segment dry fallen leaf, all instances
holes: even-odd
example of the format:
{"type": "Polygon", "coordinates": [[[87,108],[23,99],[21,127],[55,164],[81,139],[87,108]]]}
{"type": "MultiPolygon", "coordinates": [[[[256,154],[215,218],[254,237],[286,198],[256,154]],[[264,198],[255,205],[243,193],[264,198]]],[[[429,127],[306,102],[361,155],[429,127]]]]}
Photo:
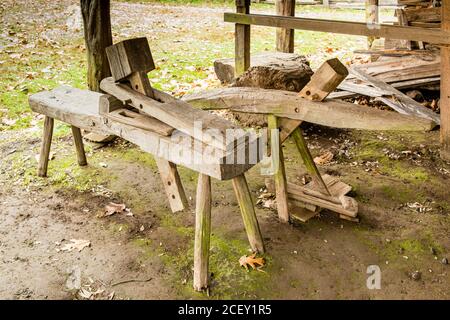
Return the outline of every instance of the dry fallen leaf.
{"type": "Polygon", "coordinates": [[[314,162],[318,165],[324,165],[328,163],[332,160],[334,156],[333,153],[329,151],[318,157],[314,158],[314,162]]]}
{"type": "Polygon", "coordinates": [[[248,266],[251,266],[253,270],[254,269],[258,269],[264,266],[264,259],[262,258],[256,258],[256,253],[253,254],[249,256],[245,256],[245,255],[240,258],[239,261],[241,267],[243,266],[247,270],[248,270],[248,266]]]}
{"type": "Polygon", "coordinates": [[[104,217],[113,215],[117,213],[120,213],[126,210],[126,205],[124,204],[119,204],[112,202],[109,203],[109,204],[105,206],[105,212],[104,217]]]}
{"type": "Polygon", "coordinates": [[[60,251],[67,251],[69,252],[73,250],[73,249],[77,249],[79,253],[80,252],[85,248],[90,246],[91,244],[89,240],[75,239],[71,239],[69,243],[61,247],[60,251]]]}

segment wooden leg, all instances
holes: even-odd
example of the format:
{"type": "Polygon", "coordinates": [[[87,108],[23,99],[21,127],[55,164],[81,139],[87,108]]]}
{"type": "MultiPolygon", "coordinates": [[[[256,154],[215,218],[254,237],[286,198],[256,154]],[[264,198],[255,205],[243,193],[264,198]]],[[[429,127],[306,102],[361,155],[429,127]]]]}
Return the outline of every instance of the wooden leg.
{"type": "Polygon", "coordinates": [[[196,212],[195,235],[194,258],[194,279],[193,283],[195,291],[201,291],[208,287],[208,280],[209,276],[208,271],[210,243],[211,221],[211,204],[212,200],[211,195],[211,181],[209,176],[201,174],[199,174],[196,198],[196,212]]]}
{"type": "Polygon", "coordinates": [[[78,164],[81,166],[85,166],[87,165],[87,161],[84,148],[81,131],[80,129],[74,126],[71,127],[75,145],[77,154],[78,164]]]}
{"type": "MultiPolygon", "coordinates": [[[[441,49],[441,68],[442,72],[441,79],[441,98],[440,103],[441,135],[441,157],[443,160],[450,161],[450,47],[443,46],[441,49]]],[[[450,3],[447,1],[442,1],[442,30],[450,33],[450,3]]]]}
{"type": "Polygon", "coordinates": [[[155,160],[168,198],[171,209],[173,213],[184,210],[189,207],[187,199],[176,165],[166,160],[161,158],[155,157],[155,160]]]}
{"type": "Polygon", "coordinates": [[[41,146],[40,157],[38,167],[38,176],[42,177],[46,177],[47,175],[48,164],[51,144],[52,140],[54,123],[54,119],[47,116],[45,116],[44,124],[43,137],[43,141],[41,146]]]}
{"type": "Polygon", "coordinates": [[[285,223],[289,222],[289,214],[288,203],[287,186],[285,170],[284,163],[284,159],[282,150],[282,146],[280,142],[280,134],[274,135],[272,132],[273,129],[278,129],[278,118],[273,115],[268,115],[268,123],[271,136],[270,135],[271,147],[271,154],[275,171],[274,176],[276,192],[276,198],[278,215],[280,220],[285,223]]]}
{"type": "Polygon", "coordinates": [[[240,207],[243,220],[244,224],[251,247],[254,252],[264,253],[265,249],[264,244],[258,222],[255,211],[254,206],[247,182],[244,173],[232,180],[234,190],[240,207]]]}
{"type": "Polygon", "coordinates": [[[303,161],[308,173],[312,176],[312,178],[316,185],[319,189],[319,191],[326,195],[330,195],[329,191],[312,157],[302,133],[302,132],[299,126],[297,129],[295,129],[291,136],[292,136],[294,140],[301,157],[303,161]]]}

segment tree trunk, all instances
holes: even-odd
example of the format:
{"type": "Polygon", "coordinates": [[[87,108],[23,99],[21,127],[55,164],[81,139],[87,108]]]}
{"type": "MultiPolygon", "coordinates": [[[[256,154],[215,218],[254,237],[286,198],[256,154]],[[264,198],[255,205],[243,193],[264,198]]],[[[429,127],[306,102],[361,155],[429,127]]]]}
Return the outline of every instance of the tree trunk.
{"type": "MultiPolygon", "coordinates": [[[[276,35],[276,48],[278,52],[293,53],[294,51],[294,30],[292,29],[277,28],[276,35]]],[[[276,0],[276,11],[277,15],[284,16],[295,16],[295,0],[276,0]]]]}
{"type": "Polygon", "coordinates": [[[112,45],[112,38],[110,12],[110,0],[80,0],[81,9],[83,18],[84,33],[86,44],[88,64],[88,71],[87,78],[89,89],[93,91],[101,91],[99,86],[101,79],[111,76],[109,65],[106,54],[105,48],[112,45]]]}

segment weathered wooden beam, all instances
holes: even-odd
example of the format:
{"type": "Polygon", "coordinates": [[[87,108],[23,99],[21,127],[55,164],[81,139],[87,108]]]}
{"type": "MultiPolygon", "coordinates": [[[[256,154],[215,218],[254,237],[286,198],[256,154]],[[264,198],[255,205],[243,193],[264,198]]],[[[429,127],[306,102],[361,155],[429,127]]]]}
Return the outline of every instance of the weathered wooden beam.
{"type": "Polygon", "coordinates": [[[305,30],[334,33],[385,38],[412,40],[444,45],[450,45],[450,32],[443,30],[412,27],[396,26],[381,24],[376,28],[369,28],[366,23],[360,22],[351,22],[321,19],[314,19],[294,17],[281,17],[274,15],[225,13],[224,18],[226,22],[250,25],[256,25],[273,27],[305,30]]]}
{"type": "MultiPolygon", "coordinates": [[[[450,47],[443,47],[441,50],[441,68],[442,72],[441,79],[441,98],[440,102],[441,122],[441,157],[450,162],[450,47]]],[[[450,32],[450,3],[447,1],[442,1],[442,31],[446,32],[450,32]]]]}
{"type": "MultiPolygon", "coordinates": [[[[294,52],[294,35],[295,31],[292,29],[277,28],[276,33],[276,50],[281,52],[292,53],[294,52]]],[[[276,0],[276,11],[277,15],[282,16],[290,16],[295,17],[295,0],[276,0]]]]}
{"type": "MultiPolygon", "coordinates": [[[[250,66],[250,44],[251,26],[244,24],[236,24],[235,27],[235,77],[237,77],[244,73],[250,66]]],[[[250,0],[236,0],[236,12],[242,14],[250,14],[250,0]]]]}
{"type": "Polygon", "coordinates": [[[88,68],[87,76],[88,86],[91,91],[100,91],[100,81],[105,78],[111,76],[105,49],[112,44],[111,20],[110,15],[110,0],[81,0],[80,2],[84,28],[84,35],[86,44],[88,68]]]}
{"type": "Polygon", "coordinates": [[[254,205],[250,191],[244,173],[232,180],[233,187],[239,204],[245,228],[248,238],[251,247],[254,252],[264,253],[265,249],[263,240],[256,215],[254,205]]]}
{"type": "Polygon", "coordinates": [[[211,204],[212,200],[211,191],[211,184],[210,177],[199,173],[196,200],[195,240],[194,249],[194,267],[193,286],[196,291],[202,291],[208,287],[209,275],[208,269],[209,265],[210,236],[211,230],[211,204]]]}
{"type": "Polygon", "coordinates": [[[51,144],[52,140],[54,123],[54,119],[46,115],[44,120],[43,137],[43,142],[42,140],[40,155],[38,167],[38,177],[46,177],[47,175],[48,166],[51,144]]]}
{"type": "Polygon", "coordinates": [[[76,149],[78,164],[81,166],[85,166],[87,165],[87,161],[85,153],[83,141],[81,131],[80,129],[74,126],[71,126],[74,142],[76,149]]]}
{"type": "Polygon", "coordinates": [[[289,208],[287,190],[287,183],[284,163],[284,159],[278,126],[278,118],[273,115],[268,115],[268,128],[270,135],[270,140],[272,163],[272,167],[274,171],[274,176],[276,195],[276,199],[278,215],[280,221],[285,223],[289,222],[289,208]]]}
{"type": "Polygon", "coordinates": [[[430,131],[436,127],[436,123],[430,120],[376,109],[362,106],[338,100],[328,99],[322,102],[312,101],[299,97],[297,93],[285,91],[255,88],[244,88],[233,87],[216,89],[183,97],[192,105],[211,110],[227,109],[232,111],[249,113],[272,114],[282,117],[309,122],[330,127],[381,131],[385,130],[408,131],[430,131]]]}

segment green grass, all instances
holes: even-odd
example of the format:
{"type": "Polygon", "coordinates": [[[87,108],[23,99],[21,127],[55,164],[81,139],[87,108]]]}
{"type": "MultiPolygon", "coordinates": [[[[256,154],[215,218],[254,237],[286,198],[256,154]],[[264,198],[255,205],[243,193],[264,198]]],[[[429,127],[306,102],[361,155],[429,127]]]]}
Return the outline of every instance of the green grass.
{"type": "MultiPolygon", "coordinates": [[[[71,38],[60,38],[57,43],[47,41],[36,31],[40,26],[40,21],[5,25],[5,32],[20,40],[12,45],[7,38],[0,38],[0,45],[5,45],[7,49],[0,51],[0,116],[17,121],[12,125],[0,124],[0,130],[27,128],[33,125],[33,116],[28,105],[28,96],[42,90],[49,90],[63,84],[86,89],[86,66],[84,42],[81,36],[75,35],[71,38]]],[[[234,56],[234,28],[232,24],[222,26],[220,19],[205,31],[201,28],[187,28],[187,30],[167,30],[167,32],[148,30],[149,40],[158,68],[150,74],[153,86],[178,96],[194,91],[219,86],[219,82],[213,79],[213,63],[215,59],[234,56]]],[[[314,68],[324,60],[331,57],[338,57],[348,61],[352,49],[365,47],[365,38],[304,31],[296,31],[295,49],[297,53],[308,55],[314,68]]],[[[328,9],[317,6],[299,6],[297,10],[298,14],[340,19],[364,19],[364,11],[348,9],[328,9]]],[[[275,28],[252,27],[252,53],[275,50],[275,28]]],[[[133,2],[155,2],[167,4],[186,4],[227,8],[222,11],[234,11],[233,1],[173,0],[133,2]]],[[[50,28],[64,28],[65,16],[61,16],[46,22],[50,28]]],[[[252,4],[252,11],[257,12],[274,12],[274,6],[265,4],[252,4]]],[[[113,24],[113,32],[120,34],[122,26],[113,24]]],[[[121,36],[115,36],[115,41],[121,40],[121,36]]],[[[22,10],[19,2],[15,9],[22,10]]],[[[142,36],[142,33],[128,36],[142,36]]]]}

